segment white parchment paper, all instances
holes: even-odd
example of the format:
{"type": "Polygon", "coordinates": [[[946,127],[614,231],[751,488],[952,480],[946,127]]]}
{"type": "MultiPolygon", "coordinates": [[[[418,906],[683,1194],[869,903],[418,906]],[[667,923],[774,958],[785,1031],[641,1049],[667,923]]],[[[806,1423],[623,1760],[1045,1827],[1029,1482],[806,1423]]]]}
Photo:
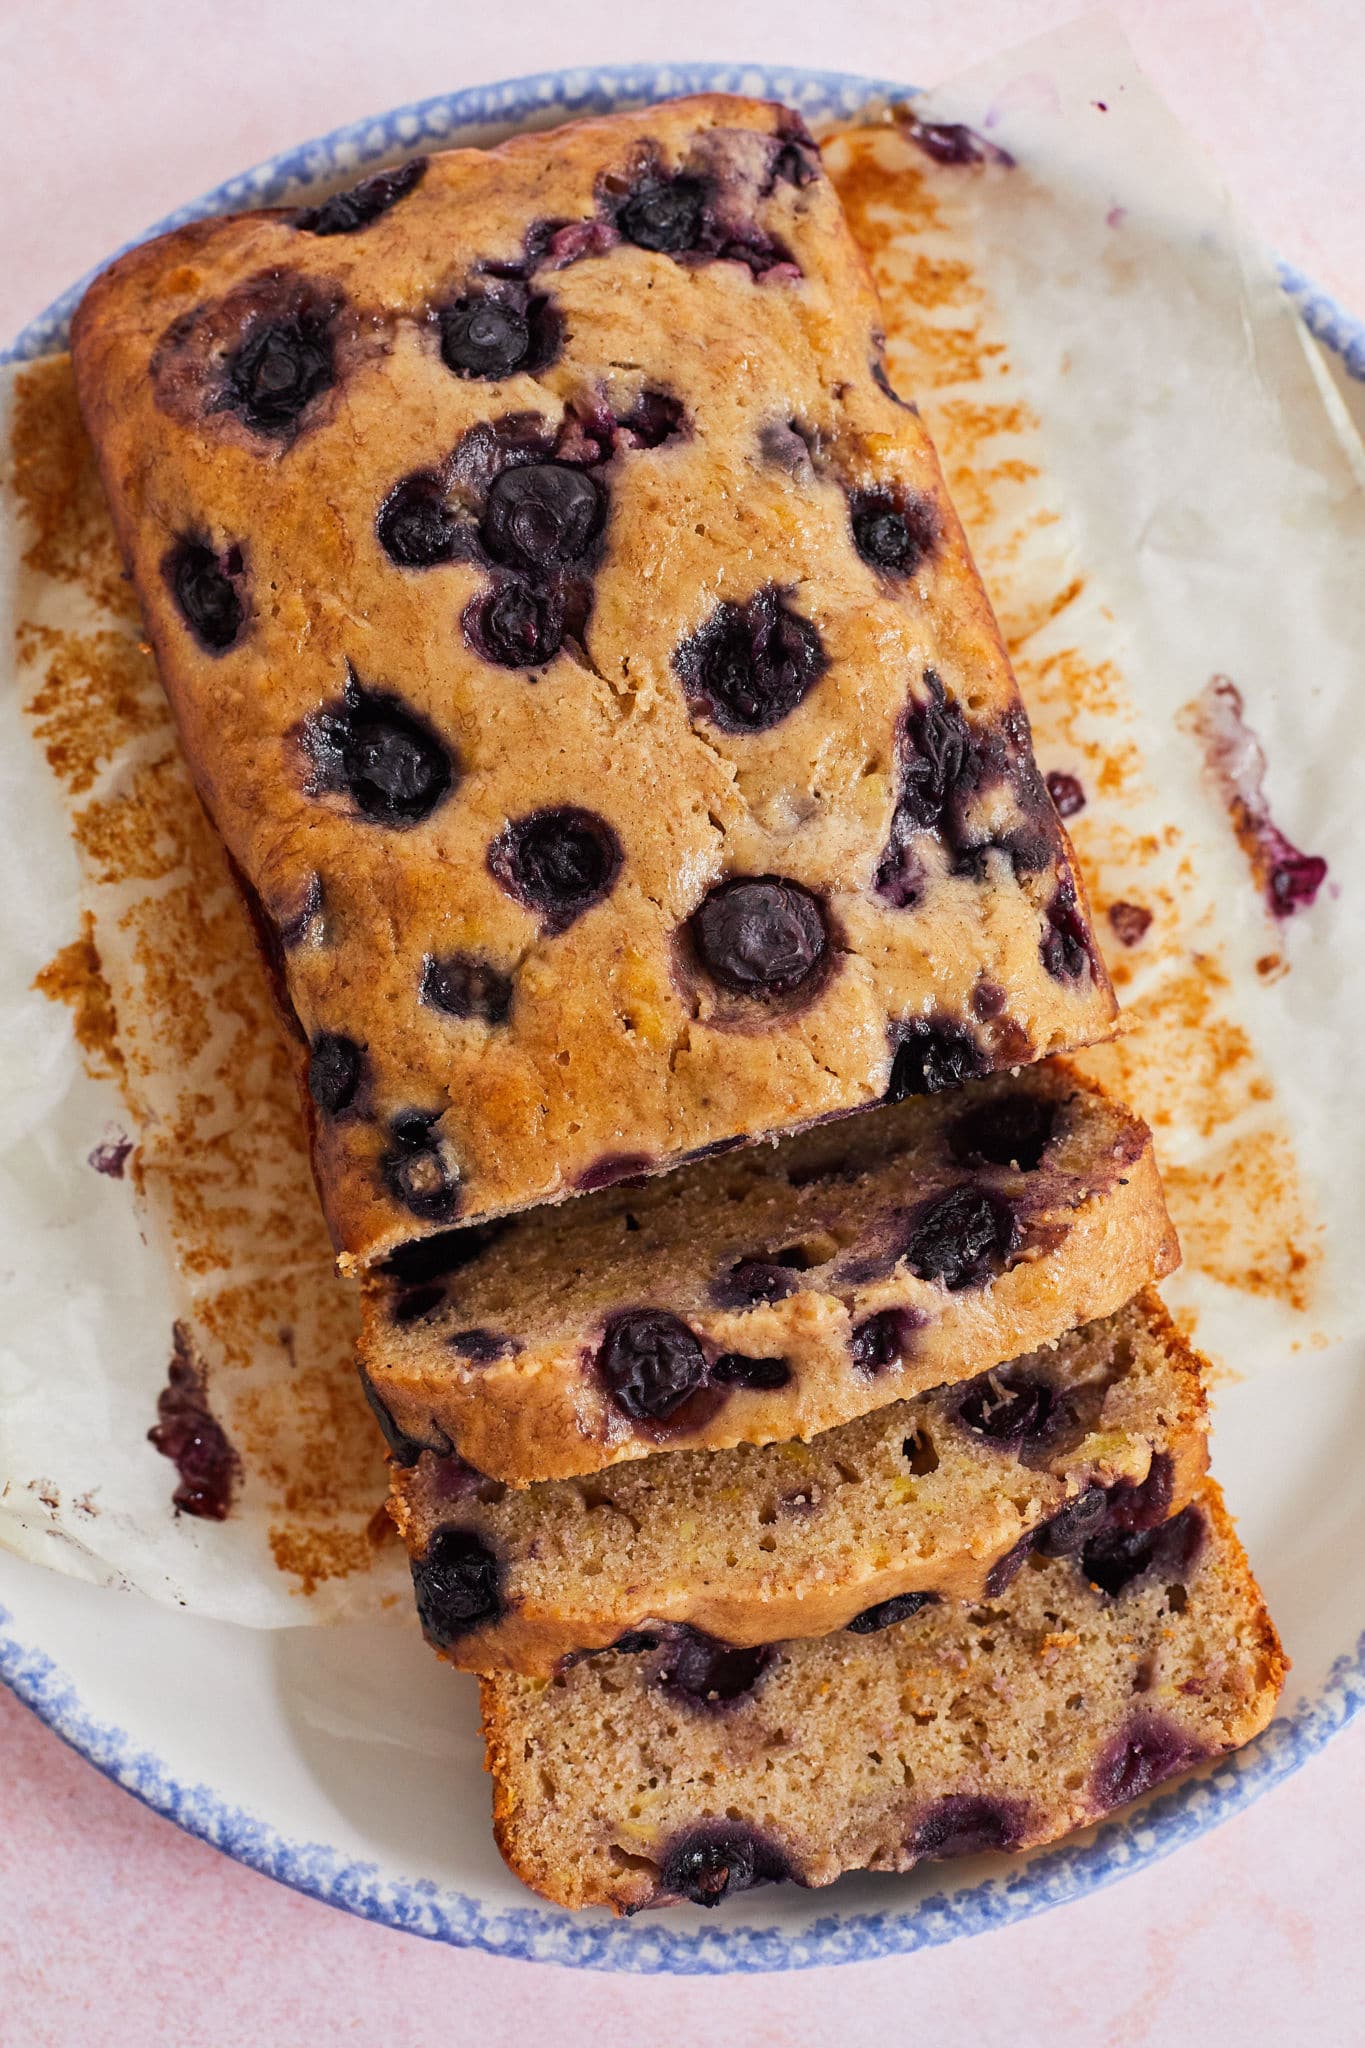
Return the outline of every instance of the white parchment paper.
{"type": "MultiPolygon", "coordinates": [[[[1352,427],[1259,251],[1203,162],[1103,24],[1085,24],[988,65],[915,105],[920,119],[971,124],[1015,164],[938,165],[892,121],[876,137],[877,177],[863,210],[887,304],[892,376],[925,410],[1012,646],[1044,765],[1078,775],[1088,801],[1071,825],[1136,1029],[1095,1063],[1153,1120],[1188,1258],[1171,1297],[1232,1372],[1312,1373],[1318,1350],[1365,1335],[1365,1196],[1357,1155],[1362,1103],[1354,1045],[1365,992],[1361,836],[1354,828],[1365,728],[1358,650],[1365,645],[1365,462],[1352,427]],[[1269,761],[1267,796],[1281,829],[1331,867],[1317,904],[1287,922],[1271,919],[1185,713],[1215,673],[1234,678],[1269,761]],[[1152,911],[1150,931],[1124,948],[1106,916],[1121,901],[1152,911]]],[[[36,552],[20,491],[0,497],[0,621],[22,644],[0,690],[0,1544],[55,1568],[242,1623],[270,1626],[370,1613],[396,1604],[404,1572],[370,1520],[383,1492],[382,1459],[349,1368],[350,1294],[330,1273],[264,993],[215,851],[202,834],[126,604],[87,572],[109,536],[36,552]],[[147,1441],[180,1323],[241,1462],[232,1511],[221,1524],[173,1512],[174,1470],[147,1441]],[[33,987],[62,949],[76,983],[93,947],[117,1027],[112,1046],[77,1044],[72,1009],[33,987]],[[109,729],[86,780],[61,760],[62,719],[84,690],[109,729]],[[124,1133],[136,1146],[122,1180],[91,1170],[91,1151],[124,1133]],[[113,670],[128,686],[110,709],[113,670]]],[[[834,144],[830,163],[846,176],[859,145],[834,144]]],[[[17,407],[13,373],[2,397],[5,439],[17,407]]]]}

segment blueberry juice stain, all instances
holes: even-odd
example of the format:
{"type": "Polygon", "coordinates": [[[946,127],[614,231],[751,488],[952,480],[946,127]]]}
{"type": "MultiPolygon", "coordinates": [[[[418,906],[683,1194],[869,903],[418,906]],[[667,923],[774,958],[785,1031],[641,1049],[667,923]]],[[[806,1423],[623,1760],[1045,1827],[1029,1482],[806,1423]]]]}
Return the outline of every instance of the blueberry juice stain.
{"type": "Polygon", "coordinates": [[[167,1383],[158,1396],[158,1421],[148,1432],[148,1441],[174,1464],[180,1477],[172,1498],[176,1510],[202,1519],[225,1520],[231,1508],[233,1491],[240,1472],[240,1460],[208,1404],[202,1367],[195,1354],[187,1326],[178,1320],[173,1326],[173,1349],[167,1383]]]}

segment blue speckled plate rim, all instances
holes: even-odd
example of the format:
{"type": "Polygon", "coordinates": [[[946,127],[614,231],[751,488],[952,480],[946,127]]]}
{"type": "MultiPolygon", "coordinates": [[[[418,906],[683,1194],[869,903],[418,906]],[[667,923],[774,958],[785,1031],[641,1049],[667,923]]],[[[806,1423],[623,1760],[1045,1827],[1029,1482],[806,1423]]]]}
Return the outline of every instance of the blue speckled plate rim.
{"type": "MultiPolygon", "coordinates": [[[[204,1785],[183,1783],[122,1730],[92,1717],[52,1658],[14,1634],[13,1617],[0,1607],[0,1682],[103,1774],[179,1827],[252,1868],[321,1901],[395,1928],[508,1957],[640,1974],[758,1972],[876,1959],[987,1931],[1096,1890],[1163,1857],[1231,1816],[1292,1773],[1365,1707],[1365,1636],[1337,1661],[1319,1695],[1277,1719],[1258,1741],[1118,1821],[968,1889],[918,1899],[904,1911],[823,1916],[801,1932],[728,1923],[686,1932],[660,1920],[588,1921],[537,1905],[491,1911],[478,1899],[425,1882],[386,1880],[373,1862],[348,1861],[327,1844],[294,1842],[204,1785]]],[[[737,91],[781,99],[816,119],[852,114],[870,98],[908,98],[914,90],[897,82],[842,73],[748,64],[679,64],[664,66],[609,66],[536,74],[435,97],[348,126],[268,160],[167,216],[147,231],[149,237],[206,215],[274,203],[402,152],[452,144],[463,131],[523,123],[544,114],[575,115],[697,91],[737,91]]],[[[1313,335],[1341,358],[1348,375],[1365,382],[1365,326],[1291,264],[1279,264],[1280,281],[1313,335]]],[[[60,349],[89,276],[61,295],[0,354],[0,362],[27,361],[60,349]]]]}

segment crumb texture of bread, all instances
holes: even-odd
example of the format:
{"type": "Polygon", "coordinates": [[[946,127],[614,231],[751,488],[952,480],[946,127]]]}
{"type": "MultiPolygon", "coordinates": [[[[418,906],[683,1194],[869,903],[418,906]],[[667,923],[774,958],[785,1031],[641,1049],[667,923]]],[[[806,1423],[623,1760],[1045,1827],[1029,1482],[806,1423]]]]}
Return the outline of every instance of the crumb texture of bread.
{"type": "Polygon", "coordinates": [[[359,1270],[413,1239],[671,1167],[688,1156],[1110,1037],[1116,1014],[1068,843],[1039,774],[1010,666],[921,421],[885,381],[876,297],[816,148],[795,116],[768,103],[708,96],[424,160],[323,205],[196,222],[122,256],[89,290],[73,325],[76,382],[120,538],[197,786],[233,861],[306,1077],[315,1175],[344,1270],[359,1270]]]}
{"type": "Polygon", "coordinates": [[[359,1359],[398,1462],[452,1449],[479,1474],[514,1485],[579,1475],[656,1453],[808,1438],[870,1411],[1001,1364],[1117,1309],[1179,1261],[1147,1128],[1064,1064],[1049,1062],[822,1126],[773,1147],[751,1148],[490,1227],[429,1240],[365,1285],[359,1359]]]}
{"type": "Polygon", "coordinates": [[[569,1655],[609,1647],[630,1633],[666,1636],[682,1627],[737,1648],[854,1627],[872,1633],[897,1600],[983,1599],[1010,1584],[1030,1548],[1075,1548],[1103,1537],[1115,1516],[1124,1527],[1159,1521],[1189,1504],[1205,1472],[1207,1419],[1198,1359],[1182,1341],[1151,1291],[1118,1313],[976,1380],[892,1405],[810,1441],[700,1453],[682,1452],[622,1465],[589,1481],[559,1481],[518,1491],[480,1480],[458,1461],[425,1452],[416,1467],[393,1469],[393,1513],[411,1552],[419,1585],[456,1539],[472,1539],[496,1561],[495,1612],[470,1626],[462,1612],[442,1613],[439,1587],[423,1602],[435,1645],[459,1668],[550,1676],[569,1655]]]}
{"type": "Polygon", "coordinates": [[[699,1674],[667,1648],[584,1659],[551,1681],[497,1674],[481,1681],[497,1840],[511,1868],[531,1887],[562,1906],[608,1905],[621,1912],[686,1900],[710,1906],[752,1885],[783,1878],[818,1887],[851,1870],[905,1871],[922,1859],[1037,1847],[1125,1806],[1164,1780],[1246,1743],[1269,1722],[1287,1667],[1278,1639],[1215,1486],[1211,1482],[1183,1512],[1109,1560],[1105,1592],[1071,1559],[1033,1559],[999,1598],[973,1607],[932,1606],[872,1637],[841,1634],[789,1643],[741,1670],[721,1664],[699,1674]]]}

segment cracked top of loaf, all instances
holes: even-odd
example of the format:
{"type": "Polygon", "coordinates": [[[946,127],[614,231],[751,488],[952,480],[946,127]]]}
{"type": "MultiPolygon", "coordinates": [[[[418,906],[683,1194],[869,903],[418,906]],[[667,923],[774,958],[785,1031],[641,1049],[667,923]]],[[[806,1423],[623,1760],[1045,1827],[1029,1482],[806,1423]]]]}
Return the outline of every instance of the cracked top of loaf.
{"type": "Polygon", "coordinates": [[[307,1078],[316,1176],[343,1266],[353,1270],[426,1233],[669,1167],[682,1157],[1071,1048],[1111,1033],[1115,1006],[999,636],[918,415],[892,393],[881,366],[878,303],[815,148],[796,115],[767,103],[708,96],[416,161],[315,206],[194,223],[124,256],[91,287],[74,325],[80,400],[187,755],[250,906],[307,1078]]]}

